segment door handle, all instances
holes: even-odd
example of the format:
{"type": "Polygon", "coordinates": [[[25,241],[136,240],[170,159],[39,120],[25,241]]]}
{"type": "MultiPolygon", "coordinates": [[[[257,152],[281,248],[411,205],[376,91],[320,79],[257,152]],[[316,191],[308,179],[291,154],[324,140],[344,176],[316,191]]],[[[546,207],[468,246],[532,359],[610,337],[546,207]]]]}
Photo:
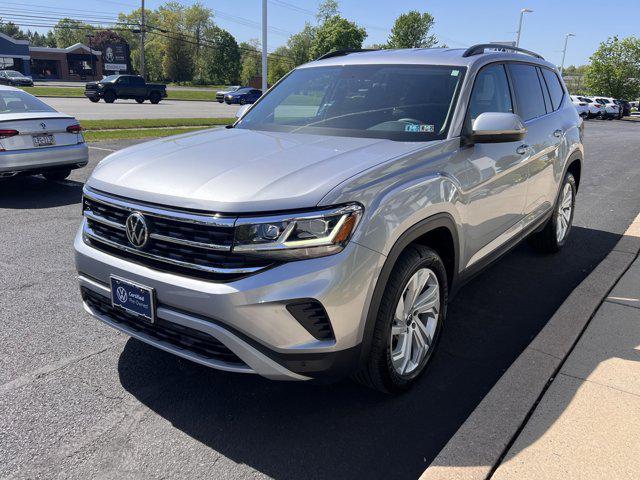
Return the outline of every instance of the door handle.
{"type": "Polygon", "coordinates": [[[529,145],[523,144],[524,145],[520,145],[516,150],[517,153],[521,155],[525,155],[529,149],[530,148],[529,145]]]}
{"type": "Polygon", "coordinates": [[[553,134],[556,138],[560,138],[562,136],[563,132],[561,129],[558,129],[554,131],[553,134]]]}

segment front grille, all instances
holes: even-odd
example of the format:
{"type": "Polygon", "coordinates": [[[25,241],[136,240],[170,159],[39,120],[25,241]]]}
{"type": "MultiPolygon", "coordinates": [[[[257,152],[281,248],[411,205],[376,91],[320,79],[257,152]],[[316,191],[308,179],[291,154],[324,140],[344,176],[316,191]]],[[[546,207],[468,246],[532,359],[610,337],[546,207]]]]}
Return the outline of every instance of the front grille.
{"type": "Polygon", "coordinates": [[[156,340],[180,349],[194,353],[202,357],[235,365],[245,366],[245,363],[223,344],[213,337],[197,330],[170,322],[159,318],[152,324],[145,321],[112,306],[109,299],[86,288],[81,286],[82,300],[94,311],[107,317],[112,321],[133,331],[144,334],[156,340]]]}
{"type": "Polygon", "coordinates": [[[272,262],[232,252],[234,233],[234,218],[162,209],[146,205],[134,204],[127,201],[105,196],[95,192],[85,191],[83,202],[83,212],[85,217],[84,232],[85,240],[93,246],[110,254],[140,263],[155,269],[221,282],[235,280],[268,267],[272,262]],[[130,242],[126,233],[126,220],[133,211],[143,214],[150,234],[144,247],[136,248],[130,242]]]}

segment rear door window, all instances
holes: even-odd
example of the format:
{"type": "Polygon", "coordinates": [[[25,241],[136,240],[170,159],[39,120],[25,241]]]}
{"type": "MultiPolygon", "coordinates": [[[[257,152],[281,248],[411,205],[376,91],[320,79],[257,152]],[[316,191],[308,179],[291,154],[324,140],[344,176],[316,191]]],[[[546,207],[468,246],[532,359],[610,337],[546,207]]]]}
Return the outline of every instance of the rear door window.
{"type": "Polygon", "coordinates": [[[523,121],[527,121],[542,116],[546,114],[545,103],[542,89],[535,66],[526,64],[513,63],[509,65],[509,69],[513,83],[518,103],[518,113],[523,121]]]}
{"type": "Polygon", "coordinates": [[[541,69],[544,79],[548,88],[551,99],[553,106],[553,111],[557,110],[560,106],[564,95],[564,90],[555,72],[545,68],[541,69]]]}

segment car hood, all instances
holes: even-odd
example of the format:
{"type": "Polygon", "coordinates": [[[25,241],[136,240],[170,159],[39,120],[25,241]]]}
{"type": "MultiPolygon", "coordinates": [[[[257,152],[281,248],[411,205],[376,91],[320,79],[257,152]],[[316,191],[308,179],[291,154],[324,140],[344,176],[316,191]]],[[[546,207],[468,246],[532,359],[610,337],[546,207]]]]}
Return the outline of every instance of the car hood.
{"type": "Polygon", "coordinates": [[[257,131],[242,129],[209,129],[145,143],[121,150],[109,156],[96,167],[87,184],[90,188],[136,200],[177,207],[226,213],[239,213],[307,208],[316,206],[329,191],[348,178],[376,165],[424,147],[426,143],[396,142],[388,140],[257,131]]]}

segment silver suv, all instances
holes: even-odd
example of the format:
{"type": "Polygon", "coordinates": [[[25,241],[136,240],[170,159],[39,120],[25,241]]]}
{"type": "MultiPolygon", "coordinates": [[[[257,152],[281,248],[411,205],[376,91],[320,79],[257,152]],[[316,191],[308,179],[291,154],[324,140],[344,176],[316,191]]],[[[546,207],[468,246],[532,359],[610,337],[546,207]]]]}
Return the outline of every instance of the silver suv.
{"type": "Polygon", "coordinates": [[[533,52],[479,44],[468,49],[430,49],[334,52],[292,71],[227,129],[207,130],[149,142],[113,153],[96,167],[84,189],[82,225],[74,243],[84,308],[106,324],[156,347],[213,368],[283,380],[311,380],[351,375],[363,383],[386,392],[404,391],[421,375],[432,357],[443,327],[447,305],[464,281],[526,237],[539,251],[555,252],[565,244],[571,228],[576,194],[582,171],[582,122],[555,67],[533,52]]]}

